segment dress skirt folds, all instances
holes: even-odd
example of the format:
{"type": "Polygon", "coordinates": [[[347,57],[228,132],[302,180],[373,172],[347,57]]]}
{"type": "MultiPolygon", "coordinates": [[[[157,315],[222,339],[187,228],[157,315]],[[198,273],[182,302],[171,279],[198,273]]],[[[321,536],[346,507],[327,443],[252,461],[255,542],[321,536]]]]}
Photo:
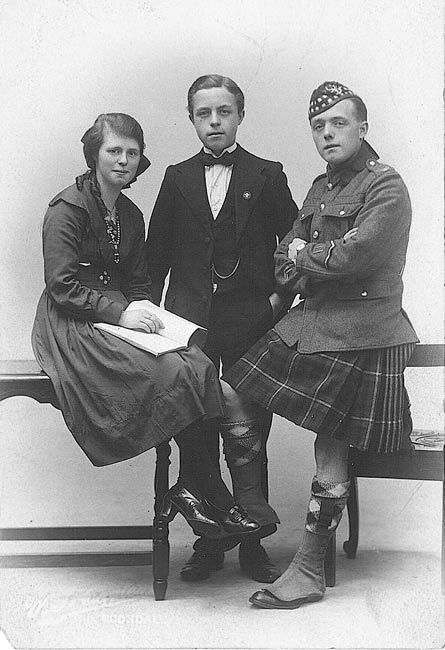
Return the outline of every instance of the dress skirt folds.
{"type": "Polygon", "coordinates": [[[362,450],[381,452],[394,452],[409,444],[410,422],[408,397],[404,385],[403,373],[414,348],[414,344],[404,344],[387,348],[348,351],[302,354],[285,344],[275,330],[270,330],[233,366],[222,376],[232,387],[256,402],[299,425],[322,435],[330,435],[362,450]]]}
{"type": "Polygon", "coordinates": [[[199,348],[193,346],[183,351],[169,353],[156,357],[94,327],[92,322],[70,316],[54,306],[45,290],[39,302],[32,335],[32,344],[37,361],[52,381],[65,422],[77,442],[94,465],[103,466],[133,457],[168,440],[197,419],[223,417],[224,411],[221,389],[215,368],[199,348]]]}

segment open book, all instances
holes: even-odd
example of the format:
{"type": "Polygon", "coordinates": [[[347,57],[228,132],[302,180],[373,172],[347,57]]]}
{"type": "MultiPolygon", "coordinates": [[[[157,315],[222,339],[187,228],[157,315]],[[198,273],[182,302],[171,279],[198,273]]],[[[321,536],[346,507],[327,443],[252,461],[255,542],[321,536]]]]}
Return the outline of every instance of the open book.
{"type": "Polygon", "coordinates": [[[193,344],[203,347],[206,336],[206,330],[197,325],[162,308],[147,300],[141,300],[128,304],[127,311],[145,306],[163,322],[164,326],[158,334],[145,332],[131,329],[107,323],[94,323],[94,327],[111,334],[127,342],[156,356],[172,351],[184,349],[193,344]]]}

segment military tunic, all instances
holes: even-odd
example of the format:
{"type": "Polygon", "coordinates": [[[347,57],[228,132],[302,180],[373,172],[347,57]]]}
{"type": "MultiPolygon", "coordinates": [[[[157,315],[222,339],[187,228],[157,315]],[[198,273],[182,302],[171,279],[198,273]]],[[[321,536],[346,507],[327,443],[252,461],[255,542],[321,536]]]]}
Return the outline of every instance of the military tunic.
{"type": "Polygon", "coordinates": [[[418,338],[402,306],[402,278],[411,220],[411,207],[408,192],[399,174],[389,166],[380,164],[373,149],[365,142],[356,156],[340,169],[316,178],[291,229],[276,250],[276,276],[281,290],[291,295],[299,294],[301,299],[224,377],[229,384],[259,403],[300,425],[323,435],[332,435],[358,448],[386,452],[394,451],[403,446],[407,403],[403,372],[418,338]],[[288,247],[295,237],[309,242],[298,253],[295,262],[288,258],[288,247]],[[344,236],[354,227],[358,233],[350,238],[344,236]]]}

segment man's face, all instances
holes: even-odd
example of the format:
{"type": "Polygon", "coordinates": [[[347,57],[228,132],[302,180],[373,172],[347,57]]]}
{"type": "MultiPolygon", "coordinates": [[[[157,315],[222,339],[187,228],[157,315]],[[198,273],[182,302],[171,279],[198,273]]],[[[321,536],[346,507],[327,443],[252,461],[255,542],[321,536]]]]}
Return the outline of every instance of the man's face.
{"type": "Polygon", "coordinates": [[[314,142],[321,157],[333,168],[337,167],[343,164],[357,153],[368,130],[368,125],[366,121],[361,121],[357,118],[353,102],[346,98],[319,115],[312,118],[310,123],[314,142]]]}
{"type": "Polygon", "coordinates": [[[193,96],[193,114],[190,118],[202,143],[217,155],[227,148],[234,144],[238,127],[244,116],[244,111],[240,116],[234,95],[222,86],[217,88],[201,89],[193,96]]]}

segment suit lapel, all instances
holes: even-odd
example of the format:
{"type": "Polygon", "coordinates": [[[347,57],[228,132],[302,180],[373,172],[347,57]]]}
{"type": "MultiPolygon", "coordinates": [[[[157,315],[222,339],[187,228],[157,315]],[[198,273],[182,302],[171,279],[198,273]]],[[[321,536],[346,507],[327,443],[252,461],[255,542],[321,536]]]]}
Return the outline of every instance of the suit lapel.
{"type": "Polygon", "coordinates": [[[176,183],[181,193],[190,206],[194,214],[201,219],[204,223],[209,223],[213,220],[210,207],[208,200],[205,182],[204,170],[200,161],[200,155],[199,153],[178,169],[176,173],[176,183]]]}
{"type": "MultiPolygon", "coordinates": [[[[266,176],[262,173],[264,169],[264,163],[238,145],[239,151],[235,174],[234,196],[236,216],[236,241],[238,242],[264,186],[266,176]]],[[[200,161],[200,154],[198,154],[176,171],[176,184],[195,215],[206,225],[213,223],[213,218],[208,200],[203,167],[200,161]]]]}
{"type": "Polygon", "coordinates": [[[264,168],[264,163],[238,145],[239,151],[239,155],[236,167],[235,184],[236,235],[236,241],[238,242],[253,209],[260,195],[266,179],[265,175],[262,172],[264,168]]]}

